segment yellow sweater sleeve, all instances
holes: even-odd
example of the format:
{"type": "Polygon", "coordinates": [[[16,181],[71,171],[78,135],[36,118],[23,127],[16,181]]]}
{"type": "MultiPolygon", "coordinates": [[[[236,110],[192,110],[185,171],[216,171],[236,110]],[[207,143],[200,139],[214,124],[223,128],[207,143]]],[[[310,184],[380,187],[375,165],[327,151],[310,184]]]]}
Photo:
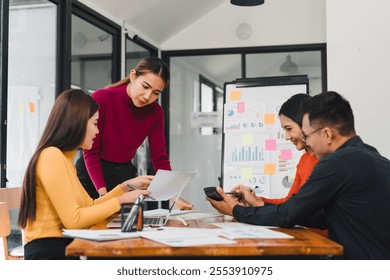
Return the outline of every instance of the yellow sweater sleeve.
{"type": "Polygon", "coordinates": [[[42,151],[39,157],[36,170],[37,180],[36,196],[37,206],[37,211],[36,220],[28,224],[26,230],[26,241],[38,238],[62,236],[62,228],[75,229],[87,228],[105,219],[121,209],[117,196],[124,193],[119,186],[100,199],[95,200],[91,199],[81,184],[77,176],[77,172],[73,163],[73,158],[76,151],[64,152],[54,147],[49,147],[42,151]]]}

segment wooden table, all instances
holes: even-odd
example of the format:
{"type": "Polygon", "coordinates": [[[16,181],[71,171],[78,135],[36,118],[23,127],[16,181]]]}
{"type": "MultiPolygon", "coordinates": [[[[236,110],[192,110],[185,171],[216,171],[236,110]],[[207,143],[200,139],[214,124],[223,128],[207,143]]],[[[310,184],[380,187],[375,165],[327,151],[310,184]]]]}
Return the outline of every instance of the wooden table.
{"type": "MultiPolygon", "coordinates": [[[[322,256],[337,255],[342,255],[343,251],[342,246],[307,229],[303,228],[295,228],[291,229],[281,228],[276,228],[272,230],[279,231],[294,236],[294,239],[239,239],[235,244],[223,245],[215,245],[184,247],[171,247],[143,238],[126,239],[122,240],[105,242],[97,242],[79,239],[75,239],[66,249],[67,256],[77,256],[83,258],[133,258],[137,259],[152,258],[154,259],[159,258],[190,258],[235,258],[239,257],[254,258],[270,258],[277,257],[284,258],[289,257],[306,258],[322,256]]],[[[210,223],[227,221],[225,217],[217,217],[188,221],[190,227],[201,228],[217,228],[210,223]]],[[[168,226],[173,226],[178,227],[183,226],[181,222],[174,220],[168,222],[168,226]]],[[[94,226],[94,229],[104,229],[106,223],[94,226]]]]}

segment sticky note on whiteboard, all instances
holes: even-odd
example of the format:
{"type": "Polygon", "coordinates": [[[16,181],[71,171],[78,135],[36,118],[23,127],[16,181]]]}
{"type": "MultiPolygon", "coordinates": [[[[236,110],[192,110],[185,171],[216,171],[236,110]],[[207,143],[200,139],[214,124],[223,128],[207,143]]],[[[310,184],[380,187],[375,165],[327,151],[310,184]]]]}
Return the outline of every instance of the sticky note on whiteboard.
{"type": "Polygon", "coordinates": [[[240,100],[241,98],[241,92],[238,90],[234,90],[230,92],[230,100],[240,100]]]}
{"type": "Polygon", "coordinates": [[[274,124],[275,122],[275,114],[271,113],[273,114],[264,114],[264,123],[267,124],[274,124]]]}
{"type": "Polygon", "coordinates": [[[253,168],[242,168],[241,171],[241,178],[245,180],[251,179],[253,176],[253,168]]]}
{"type": "Polygon", "coordinates": [[[242,144],[245,145],[253,145],[254,141],[254,135],[249,133],[247,134],[243,134],[242,137],[242,144]]]}
{"type": "Polygon", "coordinates": [[[245,111],[245,103],[243,102],[238,102],[237,105],[237,112],[240,113],[244,113],[245,111]]]}
{"type": "Polygon", "coordinates": [[[269,151],[274,150],[276,150],[276,139],[266,139],[265,142],[265,150],[269,151]]]}
{"type": "Polygon", "coordinates": [[[264,174],[268,174],[272,175],[276,174],[276,164],[272,163],[265,163],[264,166],[264,174]]]}
{"type": "Polygon", "coordinates": [[[291,160],[292,158],[292,150],[290,149],[282,149],[280,152],[280,159],[283,160],[291,160]]]}

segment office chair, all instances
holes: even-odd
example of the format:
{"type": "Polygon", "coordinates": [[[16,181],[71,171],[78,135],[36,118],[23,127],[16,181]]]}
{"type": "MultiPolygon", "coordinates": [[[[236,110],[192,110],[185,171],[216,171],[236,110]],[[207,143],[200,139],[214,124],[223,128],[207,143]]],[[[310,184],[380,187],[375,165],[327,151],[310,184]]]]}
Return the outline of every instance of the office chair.
{"type": "MultiPolygon", "coordinates": [[[[0,244],[7,253],[4,253],[4,258],[9,259],[24,259],[24,250],[23,246],[19,246],[8,251],[7,239],[5,238],[10,235],[11,231],[15,226],[14,217],[20,207],[20,202],[22,187],[16,187],[14,188],[0,188],[0,203],[4,203],[7,207],[7,216],[2,212],[2,217],[0,221],[2,229],[2,233],[1,236],[3,240],[2,244],[0,244]],[[7,228],[9,225],[9,231],[7,234],[7,228]],[[11,211],[11,216],[9,215],[11,211]]],[[[0,248],[0,258],[1,260],[2,251],[0,248]]],[[[24,238],[22,229],[22,240],[24,238]]],[[[1,206],[4,208],[5,206],[1,206]]],[[[24,243],[24,239],[22,242],[24,243]]]]}

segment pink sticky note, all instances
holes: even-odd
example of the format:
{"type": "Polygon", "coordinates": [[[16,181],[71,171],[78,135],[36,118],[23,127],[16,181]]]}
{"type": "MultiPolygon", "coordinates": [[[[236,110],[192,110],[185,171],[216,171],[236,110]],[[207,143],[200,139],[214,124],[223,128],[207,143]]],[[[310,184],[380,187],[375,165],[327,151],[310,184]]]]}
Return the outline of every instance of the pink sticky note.
{"type": "Polygon", "coordinates": [[[266,139],[265,142],[265,150],[269,150],[268,151],[272,150],[276,150],[276,139],[266,139]]]}
{"type": "Polygon", "coordinates": [[[292,158],[292,150],[290,149],[283,149],[279,152],[281,152],[280,155],[280,159],[283,160],[291,160],[292,158]]]}
{"type": "Polygon", "coordinates": [[[243,102],[238,102],[237,105],[237,111],[238,113],[242,113],[245,112],[245,103],[243,102]]]}

